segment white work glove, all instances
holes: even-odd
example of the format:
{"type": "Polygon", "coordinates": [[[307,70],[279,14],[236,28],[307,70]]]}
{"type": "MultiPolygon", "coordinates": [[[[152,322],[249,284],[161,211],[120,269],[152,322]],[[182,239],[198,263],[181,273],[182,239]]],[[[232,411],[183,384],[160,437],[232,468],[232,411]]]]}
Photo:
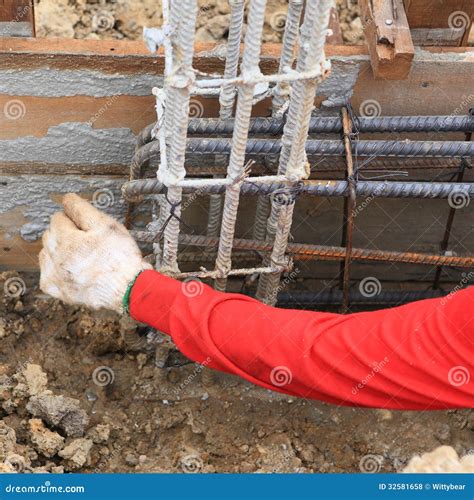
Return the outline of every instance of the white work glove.
{"type": "Polygon", "coordinates": [[[41,272],[40,287],[42,291],[69,304],[81,304],[95,309],[102,308],[112,309],[118,312],[122,311],[122,300],[129,284],[141,270],[153,268],[142,259],[141,252],[125,227],[75,194],[66,194],[63,199],[64,212],[53,214],[50,227],[43,235],[43,248],[39,255],[41,272]]]}
{"type": "Polygon", "coordinates": [[[461,458],[451,446],[442,446],[437,448],[433,452],[426,453],[421,456],[414,456],[402,472],[406,473],[474,473],[474,455],[468,454],[461,458]]]}

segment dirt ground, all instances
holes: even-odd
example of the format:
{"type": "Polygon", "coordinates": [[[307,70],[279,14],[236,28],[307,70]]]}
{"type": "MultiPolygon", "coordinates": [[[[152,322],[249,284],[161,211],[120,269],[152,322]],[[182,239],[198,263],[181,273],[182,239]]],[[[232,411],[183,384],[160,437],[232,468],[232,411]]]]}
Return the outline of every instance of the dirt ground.
{"type": "MultiPolygon", "coordinates": [[[[68,37],[92,39],[141,39],[143,26],[152,27],[161,25],[161,12],[160,1],[153,0],[35,0],[35,14],[38,37],[68,37]]],[[[228,0],[199,0],[200,9],[197,22],[197,40],[201,42],[219,41],[226,37],[230,13],[228,0]]],[[[358,13],[356,0],[337,0],[337,6],[341,24],[341,28],[345,41],[352,43],[363,43],[362,27],[358,13]]],[[[277,42],[281,41],[287,4],[286,0],[268,0],[267,15],[263,38],[265,42],[277,42]]]]}
{"type": "Polygon", "coordinates": [[[42,295],[37,288],[37,275],[0,274],[0,285],[4,292],[0,305],[0,389],[3,421],[0,425],[0,451],[3,470],[37,471],[138,472],[369,472],[401,470],[412,456],[444,444],[452,445],[460,455],[468,454],[473,446],[474,413],[470,411],[406,412],[344,408],[278,395],[223,374],[210,376],[209,371],[184,359],[164,338],[143,328],[137,333],[128,325],[120,324],[117,316],[107,313],[92,313],[81,308],[67,307],[42,295]]]}

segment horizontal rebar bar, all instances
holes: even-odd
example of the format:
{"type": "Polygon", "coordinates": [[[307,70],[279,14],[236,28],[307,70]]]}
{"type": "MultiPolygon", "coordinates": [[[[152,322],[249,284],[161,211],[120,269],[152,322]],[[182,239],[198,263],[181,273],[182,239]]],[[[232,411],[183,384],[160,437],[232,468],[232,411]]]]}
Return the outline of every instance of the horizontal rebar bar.
{"type": "Polygon", "coordinates": [[[226,278],[229,276],[242,276],[258,274],[267,274],[278,272],[280,273],[291,270],[290,264],[288,265],[283,265],[265,266],[249,268],[227,269],[223,274],[221,270],[211,270],[201,269],[200,271],[182,272],[173,274],[173,278],[196,278],[203,279],[207,278],[216,279],[221,279],[226,278]]]}
{"type": "MultiPolygon", "coordinates": [[[[353,152],[365,156],[375,155],[380,156],[416,157],[421,156],[447,157],[460,156],[474,156],[474,143],[463,141],[385,141],[361,140],[353,144],[353,152]]],[[[231,141],[226,138],[201,138],[187,140],[187,153],[225,154],[229,154],[231,150],[231,141]]],[[[307,140],[305,146],[307,155],[322,155],[335,156],[344,154],[344,146],[340,140],[307,140]]],[[[282,148],[281,140],[261,139],[249,139],[246,149],[246,154],[264,155],[271,154],[278,154],[282,148]]]]}
{"type": "MultiPolygon", "coordinates": [[[[362,133],[376,133],[405,132],[409,133],[422,132],[474,132],[474,117],[467,115],[458,116],[448,115],[446,116],[411,116],[367,117],[358,117],[355,121],[358,131],[362,133]]],[[[223,120],[218,118],[193,118],[189,120],[188,134],[208,136],[217,135],[229,135],[233,133],[234,119],[223,120]]],[[[277,135],[282,134],[285,118],[258,117],[251,120],[249,132],[256,135],[277,135]]],[[[309,132],[321,134],[338,134],[342,132],[342,123],[340,117],[313,117],[310,120],[309,132]]],[[[151,141],[152,137],[151,133],[155,124],[150,124],[142,130],[139,135],[141,145],[151,141]]]]}
{"type": "MultiPolygon", "coordinates": [[[[351,255],[351,260],[368,261],[393,262],[411,264],[417,264],[437,266],[441,265],[464,268],[474,267],[474,256],[460,256],[429,254],[410,252],[389,251],[370,249],[352,248],[351,255]]],[[[344,260],[347,248],[334,246],[290,243],[287,247],[288,253],[298,260],[335,260],[340,261],[344,260]]],[[[208,248],[215,248],[218,243],[218,238],[181,234],[179,238],[179,244],[208,248]]],[[[233,248],[240,250],[251,250],[259,252],[272,251],[272,245],[264,241],[244,239],[233,239],[233,248]]],[[[155,234],[145,231],[137,231],[132,234],[139,241],[153,241],[155,234]]]]}
{"type": "MultiPolygon", "coordinates": [[[[352,289],[349,293],[349,300],[351,305],[359,304],[363,305],[400,304],[419,300],[437,298],[447,294],[440,290],[404,291],[382,291],[376,295],[372,296],[367,296],[352,289]]],[[[279,292],[277,299],[277,303],[278,307],[298,308],[310,306],[325,306],[342,304],[343,294],[341,290],[335,289],[312,292],[301,291],[291,292],[279,292]]]]}
{"type": "MultiPolygon", "coordinates": [[[[459,158],[427,158],[365,157],[360,157],[358,164],[359,175],[364,179],[370,180],[370,172],[379,171],[375,176],[387,175],[391,177],[401,176],[406,177],[407,173],[418,170],[445,169],[459,169],[459,158]]],[[[221,174],[225,173],[227,163],[223,160],[228,158],[224,156],[215,161],[213,157],[209,157],[209,161],[203,161],[199,158],[188,158],[187,163],[187,177],[195,177],[221,174]]],[[[312,159],[311,164],[312,175],[323,173],[343,173],[345,169],[345,163],[343,157],[317,157],[312,159]]],[[[268,175],[276,172],[275,165],[264,157],[262,162],[258,157],[251,169],[253,175],[268,175]]],[[[148,168],[143,176],[154,177],[152,169],[148,168]]],[[[464,159],[470,168],[474,163],[464,159]]]]}
{"type": "MultiPolygon", "coordinates": [[[[474,198],[474,183],[425,182],[373,181],[358,181],[356,185],[356,195],[390,198],[446,198],[451,197],[474,198]]],[[[299,182],[296,186],[292,183],[283,181],[267,183],[259,182],[252,182],[260,178],[248,178],[242,182],[241,189],[242,194],[254,195],[261,194],[269,195],[275,193],[284,196],[302,194],[325,197],[339,197],[348,195],[348,182],[331,180],[306,180],[299,182]]],[[[127,182],[122,189],[125,198],[132,199],[142,195],[159,194],[166,191],[165,186],[156,179],[145,179],[127,182]]],[[[225,193],[226,186],[224,182],[218,183],[214,180],[215,184],[203,183],[201,179],[188,179],[180,183],[184,193],[196,193],[200,195],[225,193]]]]}
{"type": "MultiPolygon", "coordinates": [[[[386,156],[409,157],[474,157],[474,143],[465,141],[378,141],[366,140],[353,143],[353,153],[359,156],[386,156]]],[[[231,140],[227,138],[193,138],[187,140],[186,149],[186,154],[219,154],[228,155],[231,151],[231,140]]],[[[307,140],[305,148],[308,156],[341,156],[344,152],[344,146],[341,141],[333,140],[307,140]]],[[[143,164],[151,159],[159,157],[160,151],[159,142],[153,141],[139,148],[134,155],[131,166],[131,179],[138,179],[141,175],[141,168],[143,164]]],[[[280,153],[282,145],[280,140],[260,139],[249,139],[246,146],[246,155],[267,155],[280,153]]]]}

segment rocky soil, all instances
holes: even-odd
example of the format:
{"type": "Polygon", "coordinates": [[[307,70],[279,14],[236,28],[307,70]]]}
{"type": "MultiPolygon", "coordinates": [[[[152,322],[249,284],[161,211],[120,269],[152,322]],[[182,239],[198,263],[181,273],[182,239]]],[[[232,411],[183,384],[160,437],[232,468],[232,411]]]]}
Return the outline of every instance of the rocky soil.
{"type": "MultiPolygon", "coordinates": [[[[37,35],[43,37],[70,37],[92,39],[141,39],[143,26],[159,26],[161,22],[161,12],[160,1],[154,0],[35,0],[37,35]]],[[[200,9],[197,22],[197,40],[201,42],[219,41],[226,38],[229,20],[229,6],[227,0],[199,0],[200,9]]],[[[361,43],[363,38],[356,0],[336,0],[344,39],[349,43],[361,43]]],[[[287,7],[287,0],[268,0],[267,17],[264,30],[264,42],[281,42],[287,7]]]]}
{"type": "Polygon", "coordinates": [[[368,472],[401,470],[413,455],[433,450],[441,444],[452,445],[461,456],[473,451],[474,415],[473,411],[401,412],[344,408],[284,396],[261,389],[224,374],[211,375],[208,370],[183,358],[160,333],[120,322],[117,316],[105,312],[95,313],[76,307],[68,307],[41,294],[37,288],[37,277],[7,272],[0,275],[0,359],[0,466],[3,471],[172,472],[368,472]]]}

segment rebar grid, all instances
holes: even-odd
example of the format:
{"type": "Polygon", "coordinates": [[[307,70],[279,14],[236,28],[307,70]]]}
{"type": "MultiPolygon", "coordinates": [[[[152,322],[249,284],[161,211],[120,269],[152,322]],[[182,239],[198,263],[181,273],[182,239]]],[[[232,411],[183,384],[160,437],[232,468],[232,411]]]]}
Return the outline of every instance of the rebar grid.
{"type": "Polygon", "coordinates": [[[327,74],[329,67],[323,52],[332,0],[307,0],[303,24],[298,34],[303,0],[290,0],[279,69],[276,75],[261,75],[259,68],[260,50],[266,0],[251,0],[240,75],[238,69],[244,0],[229,0],[231,11],[226,63],[223,76],[197,74],[192,70],[193,47],[197,4],[196,0],[184,0],[178,5],[176,0],[171,3],[170,16],[164,14],[165,24],[169,25],[169,35],[165,44],[165,89],[153,89],[157,99],[157,123],[146,127],[138,137],[137,148],[131,167],[130,182],[123,187],[125,198],[135,201],[144,195],[152,195],[160,209],[147,231],[134,232],[136,239],[152,243],[160,270],[177,277],[213,278],[217,290],[225,290],[228,276],[260,275],[257,297],[269,304],[276,304],[281,273],[292,270],[292,257],[298,260],[337,260],[344,261],[341,298],[346,311],[351,300],[349,264],[354,260],[464,267],[473,267],[474,257],[393,252],[352,248],[350,234],[352,227],[349,221],[342,247],[288,244],[296,198],[300,195],[325,196],[343,196],[346,201],[345,219],[349,219],[357,195],[376,197],[423,198],[474,197],[474,184],[464,182],[417,182],[373,181],[353,178],[352,155],[367,162],[388,167],[403,157],[412,168],[424,168],[430,158],[430,165],[452,166],[455,156],[467,163],[474,153],[473,143],[465,141],[353,141],[349,139],[352,119],[358,132],[471,132],[474,128],[473,116],[403,117],[349,118],[344,108],[341,117],[312,117],[316,87],[327,74]],[[210,196],[207,237],[180,234],[182,194],[210,196]],[[218,248],[214,269],[182,273],[178,267],[178,244],[218,248]],[[227,178],[188,178],[189,166],[185,168],[185,154],[200,155],[222,155],[223,164],[228,157],[227,178]],[[241,194],[259,195],[253,241],[234,239],[237,214],[241,194]],[[189,101],[192,94],[218,95],[220,106],[219,119],[188,119],[189,101]],[[310,173],[308,158],[318,160],[316,171],[327,156],[334,165],[344,157],[347,165],[347,180],[306,180],[310,173]],[[272,95],[272,117],[251,119],[252,107],[263,95],[272,95]],[[248,156],[262,159],[267,172],[273,172],[272,163],[279,162],[275,174],[249,178],[248,156]],[[232,249],[237,249],[239,258],[245,259],[249,249],[260,262],[254,267],[232,269],[232,249]],[[151,159],[159,159],[158,179],[141,179],[143,167],[151,159]],[[342,134],[342,140],[308,140],[309,134],[342,134]],[[256,86],[267,85],[267,90],[256,95],[256,86]],[[232,113],[236,93],[238,102],[234,119],[232,113]],[[222,194],[225,194],[223,215],[220,223],[222,194]],[[299,49],[294,54],[299,34],[299,49]],[[296,69],[291,69],[296,56],[296,69]],[[159,244],[164,234],[163,249],[159,244]],[[231,139],[219,136],[232,135],[231,139]]]}

